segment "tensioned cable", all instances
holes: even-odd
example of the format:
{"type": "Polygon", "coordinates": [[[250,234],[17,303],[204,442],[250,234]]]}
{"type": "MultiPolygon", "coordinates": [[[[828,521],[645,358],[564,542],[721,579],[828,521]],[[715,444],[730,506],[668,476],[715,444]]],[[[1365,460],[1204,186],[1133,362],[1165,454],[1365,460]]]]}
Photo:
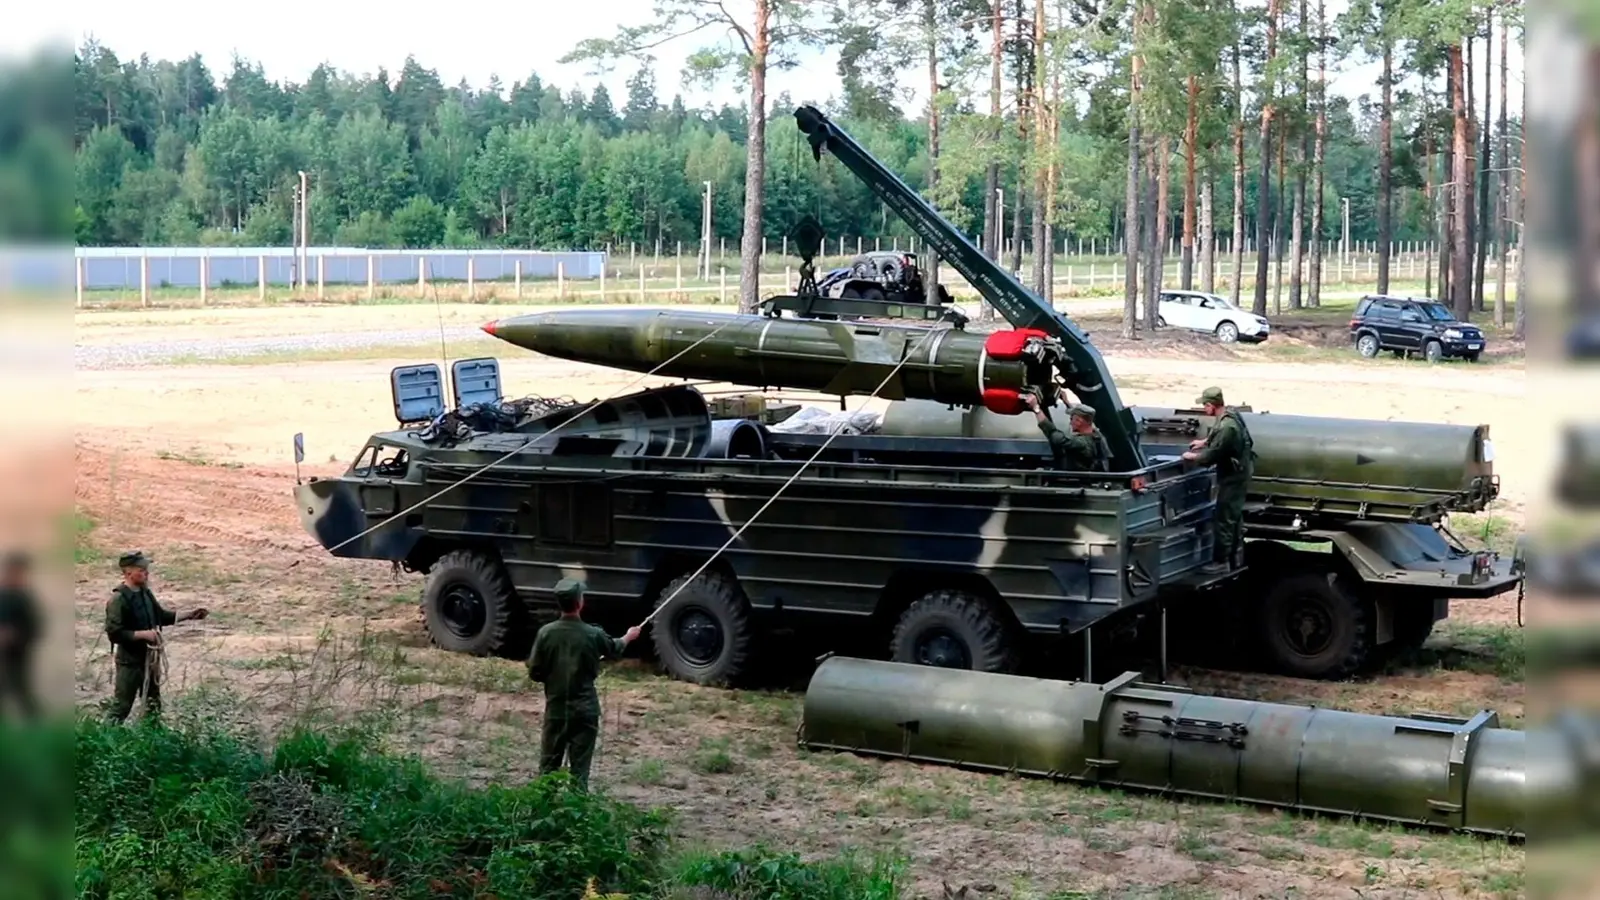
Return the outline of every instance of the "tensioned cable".
{"type": "Polygon", "coordinates": [[[546,432],[525,438],[523,442],[508,452],[426,498],[326,550],[331,553],[361,538],[430,503],[447,493],[485,473],[525,450],[536,439],[545,438],[578,419],[597,406],[618,396],[673,362],[699,345],[740,320],[737,316],[724,323],[650,370],[605,397],[593,401],[585,408],[546,432]]]}
{"type": "MultiPolygon", "coordinates": [[[[639,625],[640,629],[652,622],[661,611],[667,608],[675,597],[698,578],[713,562],[737,540],[785,490],[791,486],[843,431],[847,422],[841,421],[838,426],[817,451],[791,475],[755,513],[714,553],[687,579],[683,580],[679,587],[653,610],[639,625]]],[[[951,329],[931,329],[902,355],[901,359],[872,392],[867,399],[875,399],[880,391],[887,385],[928,339],[951,329]]]]}

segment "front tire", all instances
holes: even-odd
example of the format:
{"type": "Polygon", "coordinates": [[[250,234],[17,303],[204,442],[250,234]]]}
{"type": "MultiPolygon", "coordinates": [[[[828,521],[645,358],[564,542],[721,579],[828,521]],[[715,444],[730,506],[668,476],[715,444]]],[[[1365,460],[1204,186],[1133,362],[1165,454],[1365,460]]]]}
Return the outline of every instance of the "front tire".
{"type": "Polygon", "coordinates": [[[1437,363],[1442,359],[1443,353],[1442,345],[1436,341],[1429,341],[1425,344],[1423,354],[1428,363],[1437,363]]]}
{"type": "Polygon", "coordinates": [[[702,685],[727,686],[746,674],[753,640],[748,600],[735,580],[716,572],[705,572],[691,580],[688,574],[676,579],[663,589],[657,600],[658,614],[652,623],[651,634],[654,647],[662,668],[675,679],[702,685]]]}
{"type": "Polygon", "coordinates": [[[524,609],[514,587],[500,562],[488,554],[479,551],[455,550],[442,555],[429,570],[423,593],[424,620],[432,643],[442,649],[481,656],[519,653],[524,639],[524,609]]]}
{"type": "Polygon", "coordinates": [[[1341,587],[1332,572],[1317,572],[1283,578],[1272,585],[1263,600],[1261,613],[1262,643],[1267,658],[1274,667],[1285,674],[1310,679],[1336,680],[1351,676],[1365,665],[1372,648],[1370,617],[1366,604],[1341,587]]]}
{"type": "Polygon", "coordinates": [[[937,590],[927,594],[907,608],[896,624],[891,642],[891,658],[896,662],[992,672],[1014,672],[1020,666],[1017,645],[1006,623],[983,598],[960,590],[937,590]]]}
{"type": "Polygon", "coordinates": [[[1233,343],[1238,340],[1239,334],[1237,326],[1228,320],[1219,324],[1216,329],[1216,334],[1219,340],[1224,343],[1233,343]]]}

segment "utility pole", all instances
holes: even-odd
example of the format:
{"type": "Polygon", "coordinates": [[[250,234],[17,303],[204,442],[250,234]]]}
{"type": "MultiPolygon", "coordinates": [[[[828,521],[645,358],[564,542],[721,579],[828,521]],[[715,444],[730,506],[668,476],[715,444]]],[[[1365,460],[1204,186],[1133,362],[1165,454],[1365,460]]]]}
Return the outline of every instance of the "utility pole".
{"type": "Polygon", "coordinates": [[[307,287],[307,273],[306,269],[308,258],[309,241],[308,230],[308,184],[307,173],[301,169],[298,173],[299,179],[299,233],[300,247],[298,271],[301,291],[305,291],[307,287]]]}
{"type": "Polygon", "coordinates": [[[708,180],[703,182],[704,187],[702,228],[703,262],[703,280],[710,281],[711,255],[711,198],[712,182],[708,180]]]}

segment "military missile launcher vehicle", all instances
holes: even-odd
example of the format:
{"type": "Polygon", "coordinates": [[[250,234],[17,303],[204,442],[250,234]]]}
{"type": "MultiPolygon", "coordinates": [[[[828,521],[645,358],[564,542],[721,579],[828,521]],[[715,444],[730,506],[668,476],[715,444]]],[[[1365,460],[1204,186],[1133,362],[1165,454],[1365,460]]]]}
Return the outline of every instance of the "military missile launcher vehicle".
{"type": "Polygon", "coordinates": [[[1257,415],[1262,490],[1251,506],[1249,564],[1210,572],[1216,474],[1181,461],[1180,445],[1212,424],[1186,410],[1142,411],[1123,405],[1100,353],[1073,322],[1033,295],[814,108],[795,113],[819,158],[824,148],[847,165],[973,285],[1013,327],[985,335],[967,331],[965,319],[933,304],[821,296],[810,268],[822,238],[802,243],[801,290],[767,300],[758,316],[641,309],[573,310],[504,319],[484,326],[491,335],[547,355],[662,376],[887,399],[890,411],[864,427],[820,433],[787,426],[759,395],[726,404],[682,383],[589,402],[505,399],[496,360],[458,360],[447,381],[436,365],[401,367],[390,375],[398,429],[373,435],[346,474],[296,486],[303,525],[335,556],[386,560],[428,576],[422,599],[429,634],[441,647],[473,653],[521,653],[559,578],[585,579],[592,611],[636,622],[655,610],[651,636],[663,667],[680,679],[723,684],[744,675],[763,640],[787,625],[819,624],[835,637],[867,635],[895,661],[1003,672],[1062,658],[1040,650],[1069,639],[1091,673],[1095,632],[1134,622],[1158,625],[1164,651],[1166,610],[1198,609],[1206,599],[1272,623],[1263,643],[1276,667],[1312,677],[1341,677],[1361,666],[1379,644],[1411,640],[1440,616],[1449,597],[1491,594],[1517,583],[1493,558],[1446,546],[1433,516],[1487,502],[1496,490],[1485,431],[1257,415]],[[1110,454],[1108,472],[1058,472],[1022,397],[1033,392],[1061,425],[1060,386],[1091,407],[1110,454]],[[1313,564],[1267,565],[1301,549],[1284,542],[1332,544],[1313,564]],[[1407,486],[1410,455],[1440,458],[1428,484],[1407,486]],[[1373,462],[1346,457],[1357,432],[1373,462]]]}

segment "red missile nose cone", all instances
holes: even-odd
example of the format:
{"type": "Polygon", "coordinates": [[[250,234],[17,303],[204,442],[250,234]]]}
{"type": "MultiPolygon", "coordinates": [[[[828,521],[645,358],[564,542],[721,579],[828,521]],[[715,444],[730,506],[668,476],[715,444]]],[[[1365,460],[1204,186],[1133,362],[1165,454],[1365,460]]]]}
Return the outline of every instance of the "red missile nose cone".
{"type": "Polygon", "coordinates": [[[481,326],[481,330],[492,336],[495,336],[499,320],[495,320],[484,324],[481,326]]]}

